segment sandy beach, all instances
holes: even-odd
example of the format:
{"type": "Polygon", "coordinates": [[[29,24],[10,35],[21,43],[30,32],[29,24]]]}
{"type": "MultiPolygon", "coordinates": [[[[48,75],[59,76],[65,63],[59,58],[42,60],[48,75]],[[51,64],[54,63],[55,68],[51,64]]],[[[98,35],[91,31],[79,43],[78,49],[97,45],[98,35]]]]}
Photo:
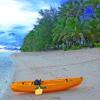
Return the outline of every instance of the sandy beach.
{"type": "Polygon", "coordinates": [[[9,87],[6,93],[5,92],[4,100],[74,100],[100,100],[100,49],[92,48],[94,49],[88,49],[65,51],[55,51],[37,52],[32,53],[30,52],[24,53],[20,53],[12,55],[11,57],[14,61],[16,65],[16,72],[14,76],[12,81],[32,80],[34,80],[37,78],[40,79],[52,79],[62,77],[72,77],[83,76],[84,78],[84,80],[82,84],[77,88],[71,89],[67,91],[66,91],[51,93],[44,94],[40,96],[35,96],[34,94],[22,93],[15,93],[10,90],[10,88],[9,87]]]}

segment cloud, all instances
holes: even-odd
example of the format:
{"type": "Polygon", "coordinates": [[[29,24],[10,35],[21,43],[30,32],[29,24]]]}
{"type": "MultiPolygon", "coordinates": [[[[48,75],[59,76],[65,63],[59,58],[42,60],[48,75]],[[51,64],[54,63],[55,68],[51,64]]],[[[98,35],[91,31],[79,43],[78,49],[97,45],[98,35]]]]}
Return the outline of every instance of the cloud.
{"type": "Polygon", "coordinates": [[[41,9],[49,9],[51,5],[55,7],[58,5],[59,0],[0,0],[0,44],[3,45],[11,45],[20,46],[22,44],[23,40],[23,39],[27,33],[31,30],[32,30],[32,29],[37,22],[37,18],[41,18],[40,14],[37,12],[41,9]]]}
{"type": "Polygon", "coordinates": [[[30,29],[31,30],[33,28],[33,24],[35,24],[37,20],[38,17],[40,17],[39,13],[36,11],[32,11],[26,10],[23,8],[27,8],[27,4],[23,2],[19,2],[18,0],[0,0],[0,44],[3,45],[7,45],[5,46],[11,45],[20,46],[22,43],[23,39],[30,29]]]}
{"type": "Polygon", "coordinates": [[[1,30],[0,35],[6,33],[2,31],[1,30]]]}
{"type": "Polygon", "coordinates": [[[41,16],[37,13],[39,12],[33,11],[35,12],[29,11],[22,9],[23,8],[27,7],[26,3],[19,2],[14,0],[2,0],[2,1],[0,0],[0,30],[9,30],[14,26],[19,25],[23,25],[29,27],[31,27],[35,22],[36,24],[36,20],[38,16],[39,17],[41,16]]]}
{"type": "Polygon", "coordinates": [[[58,6],[59,2],[59,0],[18,0],[18,1],[26,3],[29,7],[30,5],[29,9],[28,7],[25,9],[30,10],[36,11],[42,9],[49,9],[51,6],[56,7],[58,6]]]}
{"type": "Polygon", "coordinates": [[[8,32],[10,33],[14,33],[17,35],[25,37],[22,35],[26,35],[29,31],[30,30],[33,28],[33,23],[31,27],[23,26],[17,25],[19,26],[15,26],[12,28],[13,29],[8,32]],[[17,33],[18,34],[16,34],[16,33],[17,33]]]}
{"type": "Polygon", "coordinates": [[[11,32],[5,32],[5,33],[0,35],[0,43],[1,45],[12,46],[16,46],[14,47],[19,46],[23,43],[22,42],[24,37],[25,36],[21,35],[11,32]]]}

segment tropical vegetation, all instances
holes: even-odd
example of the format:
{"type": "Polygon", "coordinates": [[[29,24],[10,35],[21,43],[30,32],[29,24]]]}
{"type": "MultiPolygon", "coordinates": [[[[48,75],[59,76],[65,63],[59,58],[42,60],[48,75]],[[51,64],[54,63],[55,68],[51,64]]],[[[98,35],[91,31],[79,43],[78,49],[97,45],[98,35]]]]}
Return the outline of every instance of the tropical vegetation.
{"type": "Polygon", "coordinates": [[[38,51],[56,49],[61,49],[65,50],[74,49],[79,49],[85,47],[92,47],[96,46],[97,47],[100,43],[99,44],[100,40],[100,0],[67,0],[67,1],[62,3],[57,9],[51,7],[50,9],[40,10],[41,19],[38,19],[38,24],[34,25],[34,27],[25,38],[24,41],[24,42],[21,48],[22,51],[38,51]]]}

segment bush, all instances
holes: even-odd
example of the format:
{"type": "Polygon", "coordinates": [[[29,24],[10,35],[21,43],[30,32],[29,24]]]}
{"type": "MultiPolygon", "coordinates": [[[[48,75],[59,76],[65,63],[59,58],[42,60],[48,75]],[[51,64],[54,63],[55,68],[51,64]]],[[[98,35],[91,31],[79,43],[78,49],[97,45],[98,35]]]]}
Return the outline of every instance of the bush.
{"type": "Polygon", "coordinates": [[[66,51],[66,45],[63,43],[61,46],[62,50],[66,51]]]}
{"type": "Polygon", "coordinates": [[[81,49],[82,47],[79,45],[72,45],[71,48],[73,50],[81,49]]]}
{"type": "Polygon", "coordinates": [[[100,43],[94,43],[95,47],[100,48],[100,43]]]}

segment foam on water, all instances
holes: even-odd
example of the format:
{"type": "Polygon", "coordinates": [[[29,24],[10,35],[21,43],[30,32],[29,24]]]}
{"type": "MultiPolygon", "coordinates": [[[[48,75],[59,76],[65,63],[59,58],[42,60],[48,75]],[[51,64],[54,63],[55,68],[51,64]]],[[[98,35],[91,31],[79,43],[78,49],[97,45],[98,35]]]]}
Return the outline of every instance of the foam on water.
{"type": "Polygon", "coordinates": [[[12,79],[13,75],[15,71],[15,67],[13,62],[11,58],[9,56],[13,53],[0,53],[0,99],[1,99],[6,90],[10,83],[12,79]]]}

